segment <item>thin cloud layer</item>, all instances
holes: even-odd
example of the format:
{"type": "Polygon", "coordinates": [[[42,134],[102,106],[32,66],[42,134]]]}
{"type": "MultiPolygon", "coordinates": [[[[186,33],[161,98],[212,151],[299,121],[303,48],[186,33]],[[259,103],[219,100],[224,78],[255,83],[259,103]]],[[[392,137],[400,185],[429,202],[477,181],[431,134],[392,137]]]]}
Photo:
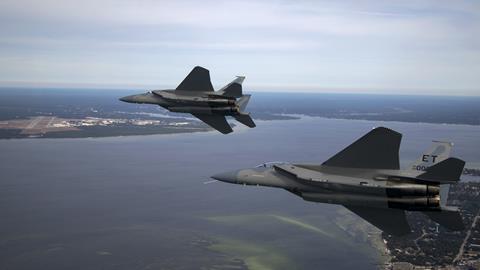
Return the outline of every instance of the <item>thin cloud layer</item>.
{"type": "Polygon", "coordinates": [[[201,65],[211,69],[213,82],[220,85],[237,73],[248,75],[247,83],[257,90],[340,91],[356,92],[408,93],[467,94],[480,95],[480,71],[480,4],[476,1],[299,1],[294,2],[274,1],[49,1],[1,1],[0,9],[0,82],[52,83],[73,84],[80,83],[115,85],[165,85],[174,86],[192,66],[201,65]]]}

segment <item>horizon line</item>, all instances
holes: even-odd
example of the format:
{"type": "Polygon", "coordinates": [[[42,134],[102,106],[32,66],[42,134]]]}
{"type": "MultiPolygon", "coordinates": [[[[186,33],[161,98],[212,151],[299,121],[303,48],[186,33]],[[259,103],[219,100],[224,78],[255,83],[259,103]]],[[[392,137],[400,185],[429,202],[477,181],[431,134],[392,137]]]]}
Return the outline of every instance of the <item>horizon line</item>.
{"type": "MultiPolygon", "coordinates": [[[[261,93],[292,93],[315,94],[356,94],[379,95],[412,96],[435,96],[480,97],[480,89],[465,89],[455,90],[456,93],[445,93],[444,91],[449,89],[427,89],[399,88],[395,91],[401,90],[405,92],[401,93],[393,93],[386,88],[374,88],[330,87],[308,86],[285,86],[273,85],[269,86],[265,85],[253,85],[249,89],[257,89],[252,91],[250,90],[244,92],[261,93]],[[299,90],[292,90],[296,88],[299,90]]],[[[166,89],[175,89],[176,86],[161,85],[141,84],[116,84],[94,83],[73,83],[51,82],[38,82],[4,81],[0,81],[0,88],[26,88],[39,89],[43,88],[54,89],[76,90],[80,89],[91,90],[135,90],[144,91],[166,89]]],[[[216,88],[220,89],[221,86],[216,88]]]]}

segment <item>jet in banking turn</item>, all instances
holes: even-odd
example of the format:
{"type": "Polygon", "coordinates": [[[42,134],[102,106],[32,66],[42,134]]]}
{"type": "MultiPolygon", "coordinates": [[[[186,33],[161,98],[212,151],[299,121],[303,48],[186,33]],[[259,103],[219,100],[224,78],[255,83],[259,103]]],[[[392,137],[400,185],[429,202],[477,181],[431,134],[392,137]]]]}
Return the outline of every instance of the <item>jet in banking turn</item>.
{"type": "Polygon", "coordinates": [[[450,185],[458,182],[465,164],[463,160],[449,156],[452,147],[451,143],[434,141],[431,149],[424,154],[413,165],[401,171],[399,161],[399,150],[402,134],[387,128],[381,127],[374,129],[326,161],[321,164],[266,163],[254,168],[244,169],[213,175],[214,179],[229,183],[248,185],[264,186],[284,189],[310,202],[337,204],[342,205],[378,228],[389,234],[396,235],[403,235],[411,231],[405,215],[405,211],[420,211],[434,221],[450,230],[462,230],[464,226],[461,217],[457,208],[447,205],[448,190],[450,185]]]}
{"type": "Polygon", "coordinates": [[[225,116],[231,116],[243,124],[251,128],[256,126],[249,114],[244,111],[251,96],[242,94],[242,83],[246,77],[239,76],[230,83],[225,86],[218,91],[214,91],[210,78],[209,71],[202,67],[196,66],[178,86],[176,89],[160,90],[155,90],[142,94],[128,96],[120,98],[121,101],[132,103],[142,103],[158,105],[172,112],[189,113],[196,117],[210,126],[224,134],[231,133],[233,130],[226,120],[225,116]]]}

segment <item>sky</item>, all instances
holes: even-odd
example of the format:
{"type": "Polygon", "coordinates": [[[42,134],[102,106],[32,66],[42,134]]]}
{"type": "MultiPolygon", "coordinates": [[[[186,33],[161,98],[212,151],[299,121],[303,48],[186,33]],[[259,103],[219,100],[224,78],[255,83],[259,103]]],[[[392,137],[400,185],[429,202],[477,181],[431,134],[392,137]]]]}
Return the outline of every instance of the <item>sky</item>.
{"type": "Polygon", "coordinates": [[[1,0],[0,5],[0,85],[19,85],[122,88],[174,88],[194,66],[200,65],[210,70],[213,86],[218,87],[231,81],[235,75],[245,75],[244,88],[251,91],[279,91],[405,94],[480,95],[480,0],[408,0],[374,1],[370,0],[324,1],[217,1],[86,0],[78,1],[60,0],[1,0]]]}

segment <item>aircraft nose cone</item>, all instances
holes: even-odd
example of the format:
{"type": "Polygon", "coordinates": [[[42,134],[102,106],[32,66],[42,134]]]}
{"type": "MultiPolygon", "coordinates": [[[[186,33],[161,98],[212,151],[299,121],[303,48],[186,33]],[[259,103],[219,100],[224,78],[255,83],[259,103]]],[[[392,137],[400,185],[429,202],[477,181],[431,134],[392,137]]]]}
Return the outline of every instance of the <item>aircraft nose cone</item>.
{"type": "Polygon", "coordinates": [[[238,173],[238,171],[229,171],[231,172],[227,172],[216,174],[210,177],[212,178],[216,180],[217,180],[229,183],[236,183],[238,179],[237,177],[238,173]]]}
{"type": "Polygon", "coordinates": [[[119,98],[119,100],[124,102],[131,103],[135,102],[135,100],[134,95],[129,95],[131,96],[127,96],[119,98]]]}

